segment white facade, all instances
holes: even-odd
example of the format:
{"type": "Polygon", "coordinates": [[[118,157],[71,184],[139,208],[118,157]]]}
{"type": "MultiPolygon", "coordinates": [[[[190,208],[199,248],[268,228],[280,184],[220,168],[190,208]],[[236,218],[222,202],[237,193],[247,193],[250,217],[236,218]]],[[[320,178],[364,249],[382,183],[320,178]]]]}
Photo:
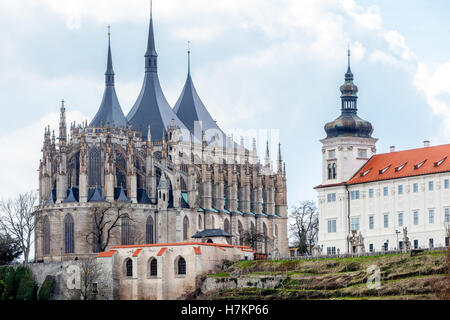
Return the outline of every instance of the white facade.
{"type": "MultiPolygon", "coordinates": [[[[319,218],[319,246],[323,246],[323,253],[346,253],[350,250],[347,238],[353,228],[363,235],[366,252],[370,251],[395,250],[403,245],[398,243],[403,241],[403,228],[407,228],[409,240],[412,248],[420,248],[439,247],[448,245],[447,231],[449,227],[450,213],[450,172],[433,174],[350,185],[318,188],[319,218]]],[[[327,166],[326,160],[323,167],[327,166]]],[[[355,173],[361,168],[356,168],[355,173]]]]}

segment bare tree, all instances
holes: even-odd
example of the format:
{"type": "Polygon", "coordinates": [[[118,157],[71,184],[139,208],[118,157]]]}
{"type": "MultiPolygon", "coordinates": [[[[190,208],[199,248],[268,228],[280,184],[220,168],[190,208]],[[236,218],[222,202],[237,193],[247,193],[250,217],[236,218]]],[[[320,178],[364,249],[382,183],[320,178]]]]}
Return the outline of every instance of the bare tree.
{"type": "Polygon", "coordinates": [[[95,299],[95,296],[97,288],[97,283],[102,273],[102,268],[97,264],[97,259],[93,257],[89,257],[81,260],[80,265],[80,271],[81,293],[82,299],[85,300],[95,299]]]}
{"type": "Polygon", "coordinates": [[[24,194],[20,194],[16,199],[1,200],[0,205],[0,227],[13,237],[18,240],[19,243],[24,255],[25,264],[28,264],[29,255],[31,247],[34,242],[34,238],[33,236],[36,224],[38,223],[34,208],[37,203],[37,194],[33,191],[24,194]]]}
{"type": "Polygon", "coordinates": [[[317,208],[314,201],[307,200],[300,202],[299,206],[293,208],[293,210],[290,215],[291,221],[289,228],[292,236],[295,242],[295,245],[299,250],[301,254],[312,254],[312,248],[316,245],[317,241],[318,232],[319,224],[318,213],[317,208]]]}
{"type": "Polygon", "coordinates": [[[263,233],[260,233],[253,229],[245,231],[240,236],[243,243],[249,246],[253,249],[256,250],[258,245],[258,243],[266,243],[264,242],[268,241],[268,237],[263,233]]]}
{"type": "Polygon", "coordinates": [[[125,207],[122,205],[116,205],[109,203],[109,206],[105,206],[99,207],[94,208],[93,217],[93,230],[86,235],[86,241],[93,246],[97,250],[95,251],[104,252],[110,243],[112,238],[113,230],[122,226],[123,220],[128,218],[131,223],[133,221],[126,212],[121,211],[125,207]]]}

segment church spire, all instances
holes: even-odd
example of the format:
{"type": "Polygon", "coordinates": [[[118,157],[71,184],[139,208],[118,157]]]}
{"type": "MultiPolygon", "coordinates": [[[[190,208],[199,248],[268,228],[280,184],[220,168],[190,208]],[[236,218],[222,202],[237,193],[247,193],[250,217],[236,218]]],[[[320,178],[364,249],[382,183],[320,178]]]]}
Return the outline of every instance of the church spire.
{"type": "Polygon", "coordinates": [[[190,54],[191,56],[190,45],[190,41],[188,41],[188,53],[187,51],[188,55],[188,76],[190,76],[191,65],[190,54]]]}
{"type": "Polygon", "coordinates": [[[357,98],[358,88],[353,82],[354,78],[353,74],[351,70],[350,63],[351,53],[349,47],[348,52],[348,66],[347,71],[345,75],[345,82],[340,88],[341,93],[342,107],[341,109],[342,113],[348,113],[357,114],[357,98]]]}
{"type": "Polygon", "coordinates": [[[127,121],[121,107],[116,94],[114,77],[115,75],[113,68],[111,49],[111,43],[110,39],[111,37],[110,26],[108,26],[108,46],[107,69],[105,73],[105,89],[103,97],[101,104],[97,113],[92,121],[89,126],[92,127],[100,127],[104,125],[109,126],[120,127],[124,127],[127,125],[127,121]]]}
{"type": "Polygon", "coordinates": [[[158,55],[156,51],[154,35],[153,23],[152,12],[152,1],[150,1],[150,15],[149,32],[148,37],[147,50],[145,54],[145,68],[146,72],[157,72],[157,59],[158,55]]]}
{"type": "Polygon", "coordinates": [[[107,69],[105,75],[105,82],[106,86],[114,86],[114,78],[115,74],[113,68],[112,58],[111,49],[111,30],[110,32],[111,28],[109,24],[108,27],[108,52],[107,65],[107,69]]]}

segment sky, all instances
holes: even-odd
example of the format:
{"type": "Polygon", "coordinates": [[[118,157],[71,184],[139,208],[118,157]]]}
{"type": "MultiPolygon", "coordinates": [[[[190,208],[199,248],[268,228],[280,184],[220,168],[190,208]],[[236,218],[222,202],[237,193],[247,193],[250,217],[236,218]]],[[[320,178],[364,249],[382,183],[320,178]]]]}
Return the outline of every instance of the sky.
{"type": "MultiPolygon", "coordinates": [[[[213,117],[225,131],[272,132],[271,157],[276,161],[278,136],[282,147],[282,156],[287,168],[288,202],[290,207],[302,200],[316,200],[315,186],[321,184],[321,139],[325,138],[324,125],[340,115],[340,86],[347,68],[347,47],[352,51],[352,70],[359,88],[358,115],[373,124],[378,153],[388,152],[391,145],[400,150],[422,147],[424,140],[431,140],[432,145],[450,143],[450,22],[448,18],[450,3],[445,0],[380,0],[376,1],[364,0],[153,0],[153,12],[161,85],[168,101],[173,106],[181,93],[187,74],[187,41],[191,42],[192,75],[197,91],[213,117]]],[[[49,125],[57,131],[61,98],[66,101],[69,122],[91,120],[99,107],[103,93],[107,46],[107,25],[111,24],[111,38],[117,93],[125,115],[131,109],[140,91],[144,73],[144,57],[148,28],[149,0],[0,0],[0,180],[0,200],[38,188],[38,169],[45,126],[49,125]]],[[[259,151],[263,162],[265,138],[258,140],[259,151]]]]}

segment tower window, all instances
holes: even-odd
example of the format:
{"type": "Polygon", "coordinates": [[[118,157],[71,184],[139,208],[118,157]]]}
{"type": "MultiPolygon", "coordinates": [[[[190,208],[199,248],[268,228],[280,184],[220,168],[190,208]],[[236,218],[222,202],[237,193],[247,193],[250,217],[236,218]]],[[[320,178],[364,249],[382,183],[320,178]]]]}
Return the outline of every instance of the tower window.
{"type": "Polygon", "coordinates": [[[333,163],[332,168],[332,179],[336,179],[336,163],[333,163]]]}
{"type": "Polygon", "coordinates": [[[358,149],[358,157],[361,158],[367,158],[367,150],[365,149],[358,149]]]}

